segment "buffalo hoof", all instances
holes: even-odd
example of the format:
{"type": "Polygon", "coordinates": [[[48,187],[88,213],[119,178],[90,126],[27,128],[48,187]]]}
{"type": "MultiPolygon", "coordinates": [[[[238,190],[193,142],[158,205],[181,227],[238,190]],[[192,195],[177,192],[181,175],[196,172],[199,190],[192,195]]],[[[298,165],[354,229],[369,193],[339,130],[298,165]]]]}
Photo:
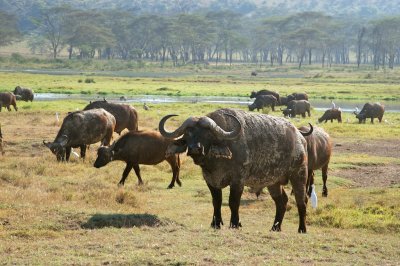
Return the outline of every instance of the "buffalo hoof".
{"type": "Polygon", "coordinates": [[[213,219],[212,224],[211,222],[211,227],[215,229],[221,229],[221,225],[223,225],[223,221],[221,219],[220,221],[213,219]]]}
{"type": "Polygon", "coordinates": [[[322,193],[323,198],[324,197],[327,197],[328,195],[328,191],[324,189],[322,193]]]}
{"type": "Polygon", "coordinates": [[[182,185],[181,181],[179,180],[176,181],[179,186],[181,187],[182,185]]]}
{"type": "Polygon", "coordinates": [[[299,233],[305,234],[306,232],[306,228],[299,228],[298,230],[298,234],[299,233]]]}
{"type": "Polygon", "coordinates": [[[238,228],[242,227],[241,223],[239,222],[235,224],[231,222],[230,227],[230,228],[235,229],[240,229],[238,228]]]}
{"type": "Polygon", "coordinates": [[[172,189],[174,186],[174,184],[170,184],[167,188],[168,189],[172,189]]]}
{"type": "Polygon", "coordinates": [[[275,232],[280,232],[281,231],[281,227],[279,222],[276,222],[272,227],[270,231],[275,232]]]}
{"type": "Polygon", "coordinates": [[[123,182],[119,182],[118,185],[118,187],[123,187],[124,185],[124,183],[123,182]]]}

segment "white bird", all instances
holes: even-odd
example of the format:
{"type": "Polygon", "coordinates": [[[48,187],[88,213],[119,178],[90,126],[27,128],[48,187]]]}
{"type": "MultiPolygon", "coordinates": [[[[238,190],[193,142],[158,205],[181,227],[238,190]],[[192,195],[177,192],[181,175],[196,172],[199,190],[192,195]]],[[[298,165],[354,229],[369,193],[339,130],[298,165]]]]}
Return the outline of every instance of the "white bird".
{"type": "Polygon", "coordinates": [[[315,190],[315,186],[313,183],[312,187],[311,196],[311,204],[312,208],[316,209],[317,207],[318,201],[317,196],[315,190]]]}
{"type": "Polygon", "coordinates": [[[358,112],[359,111],[358,107],[355,107],[355,112],[358,112]]]}
{"type": "Polygon", "coordinates": [[[349,123],[350,121],[348,117],[346,120],[346,123],[349,123]]]}
{"type": "Polygon", "coordinates": [[[149,108],[146,104],[145,102],[143,105],[144,110],[147,110],[145,111],[149,110],[149,108]]]}
{"type": "Polygon", "coordinates": [[[73,150],[73,148],[71,148],[71,152],[75,157],[79,158],[80,157],[78,153],[73,150]]]}
{"type": "Polygon", "coordinates": [[[389,123],[387,119],[386,120],[385,118],[384,123],[389,123]]]}
{"type": "Polygon", "coordinates": [[[333,109],[337,108],[336,107],[335,102],[334,104],[333,100],[331,100],[332,108],[333,109]]]}
{"type": "Polygon", "coordinates": [[[57,111],[55,114],[57,123],[61,120],[59,120],[59,115],[57,111]]]}

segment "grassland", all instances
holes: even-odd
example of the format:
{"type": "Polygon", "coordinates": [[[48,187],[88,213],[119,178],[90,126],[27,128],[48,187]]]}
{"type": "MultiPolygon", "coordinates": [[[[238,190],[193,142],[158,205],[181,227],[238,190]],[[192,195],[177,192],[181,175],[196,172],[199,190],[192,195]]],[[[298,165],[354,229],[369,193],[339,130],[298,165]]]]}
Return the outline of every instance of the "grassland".
{"type": "MultiPolygon", "coordinates": [[[[19,103],[19,112],[0,112],[6,155],[0,157],[0,256],[2,264],[28,264],[52,265],[78,264],[181,265],[190,264],[211,265],[310,264],[337,265],[350,264],[373,265],[397,265],[400,258],[400,186],[397,172],[400,168],[400,113],[385,113],[386,124],[358,124],[353,115],[346,113],[342,124],[334,123],[320,124],[332,136],[335,146],[328,179],[329,198],[319,198],[319,207],[315,210],[308,208],[308,235],[297,234],[298,217],[293,196],[284,221],[282,233],[269,232],[274,216],[274,205],[268,194],[262,194],[259,199],[246,189],[242,198],[241,211],[242,229],[232,230],[225,224],[229,221],[228,190],[224,190],[223,211],[224,227],[218,231],[210,228],[212,210],[211,197],[198,167],[186,156],[182,156],[181,179],[184,185],[170,190],[166,189],[172,175],[167,162],[154,166],[141,166],[144,186],[137,186],[137,178],[131,173],[124,187],[118,189],[117,184],[125,165],[120,162],[113,162],[100,170],[93,167],[97,145],[91,145],[86,161],[74,158],[68,163],[58,163],[41,141],[54,139],[60,125],[55,121],[55,111],[63,117],[68,111],[84,108],[86,101],[71,100],[45,102],[19,103]],[[375,168],[379,175],[368,173],[375,168]],[[383,182],[371,183],[374,178],[383,182]],[[388,183],[384,180],[395,180],[388,183]]],[[[241,105],[193,104],[153,104],[147,112],[138,105],[141,129],[155,129],[162,115],[173,113],[181,115],[168,123],[168,127],[175,127],[189,115],[202,115],[221,107],[244,108],[241,105]]],[[[77,83],[78,76],[43,76],[20,74],[0,74],[8,80],[1,85],[7,87],[13,82],[39,79],[36,90],[49,82],[48,88],[74,80],[73,89],[80,91],[86,84],[77,83]]],[[[128,89],[127,81],[117,77],[112,83],[108,78],[94,77],[97,83],[91,85],[107,88],[128,89]]],[[[143,82],[142,90],[173,85],[186,87],[188,81],[166,83],[141,79],[136,84],[143,82]]],[[[197,87],[191,90],[216,95],[206,86],[215,84],[193,82],[197,87]]],[[[322,113],[314,112],[311,118],[292,120],[298,126],[314,121],[322,113]]],[[[317,171],[317,194],[321,194],[321,173],[317,171]]],[[[232,94],[240,93],[241,87],[228,87],[232,94]]],[[[257,88],[265,87],[260,79],[257,88]]],[[[385,98],[383,90],[376,93],[385,98]]]]}
{"type": "Polygon", "coordinates": [[[119,71],[71,71],[63,69],[43,71],[38,74],[15,72],[0,72],[0,91],[9,91],[14,89],[16,85],[31,87],[36,93],[43,93],[47,92],[56,93],[96,95],[160,95],[183,96],[193,95],[212,96],[248,96],[251,90],[269,89],[277,91],[284,95],[294,92],[304,91],[308,93],[311,99],[335,99],[381,101],[400,101],[400,73],[397,69],[393,70],[385,70],[373,72],[369,68],[358,71],[352,67],[338,67],[330,69],[324,69],[308,67],[301,71],[286,67],[267,68],[259,70],[257,77],[250,77],[251,66],[244,66],[233,69],[208,67],[200,70],[195,66],[188,66],[180,68],[165,69],[153,66],[148,68],[119,71]],[[94,83],[84,83],[87,78],[93,79],[94,83]]]}

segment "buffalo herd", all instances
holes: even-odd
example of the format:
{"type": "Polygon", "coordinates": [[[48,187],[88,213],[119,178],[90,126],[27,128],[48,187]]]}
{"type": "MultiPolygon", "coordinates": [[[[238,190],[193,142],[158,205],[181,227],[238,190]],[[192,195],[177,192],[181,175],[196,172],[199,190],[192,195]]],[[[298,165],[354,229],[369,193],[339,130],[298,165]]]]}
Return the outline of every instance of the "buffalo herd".
{"type": "MultiPolygon", "coordinates": [[[[185,152],[202,170],[203,177],[211,193],[214,211],[212,215],[211,224],[212,228],[220,228],[223,223],[221,208],[222,204],[222,189],[229,186],[229,207],[231,212],[229,224],[231,228],[238,228],[242,226],[239,216],[239,208],[244,186],[248,186],[259,194],[263,187],[267,188],[275,204],[276,211],[271,231],[280,231],[287,207],[288,199],[283,186],[291,182],[299,216],[298,233],[306,233],[306,207],[314,182],[314,171],[321,168],[323,181],[323,196],[328,196],[328,190],[326,185],[328,168],[332,150],[332,142],[330,136],[321,127],[313,126],[296,128],[286,117],[291,118],[301,115],[302,117],[311,116],[311,107],[307,93],[295,93],[281,97],[277,92],[263,90],[251,93],[250,98],[255,98],[254,103],[248,106],[250,111],[263,109],[269,105],[274,112],[276,106],[283,105],[287,107],[282,110],[284,118],[229,108],[220,109],[200,117],[189,117],[173,131],[165,130],[165,123],[176,114],[171,114],[163,117],[158,124],[159,131],[150,130],[144,131],[138,129],[138,113],[135,108],[127,104],[109,102],[105,100],[91,102],[81,111],[70,112],[65,118],[53,142],[42,141],[56,157],[57,161],[69,161],[72,148],[80,147],[80,155],[83,159],[88,145],[101,142],[93,167],[100,168],[115,160],[124,161],[126,165],[118,185],[123,185],[133,167],[137,177],[139,185],[143,184],[139,164],[154,165],[166,161],[171,165],[172,179],[168,187],[173,189],[175,182],[181,187],[179,176],[180,168],[180,154],[185,152]],[[129,131],[111,144],[113,132],[120,134],[125,128],[129,131]]],[[[16,100],[33,101],[33,90],[16,86],[14,93],[8,92],[0,93],[0,110],[4,105],[9,111],[11,104],[17,112],[16,100]]],[[[372,124],[375,117],[381,122],[384,112],[384,106],[378,103],[372,104],[366,103],[360,112],[354,112],[360,124],[370,117],[372,124]]],[[[337,120],[342,123],[341,109],[334,107],[325,111],[319,122],[337,120]]],[[[2,143],[1,127],[0,130],[0,151],[4,153],[2,143]]]]}

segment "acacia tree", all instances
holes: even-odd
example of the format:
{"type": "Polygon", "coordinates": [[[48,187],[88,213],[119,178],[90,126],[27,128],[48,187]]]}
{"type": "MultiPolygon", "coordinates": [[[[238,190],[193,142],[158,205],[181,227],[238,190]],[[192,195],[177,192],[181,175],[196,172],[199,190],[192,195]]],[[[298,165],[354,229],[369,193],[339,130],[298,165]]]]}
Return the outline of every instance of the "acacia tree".
{"type": "Polygon", "coordinates": [[[20,38],[20,33],[17,26],[17,20],[15,16],[13,15],[8,14],[2,11],[0,11],[0,46],[2,46],[7,45],[20,38]]]}
{"type": "Polygon", "coordinates": [[[58,54],[63,47],[63,43],[66,32],[66,25],[68,21],[70,13],[73,12],[71,8],[67,6],[61,6],[48,9],[41,10],[41,19],[34,22],[39,25],[38,29],[39,33],[44,39],[48,41],[50,45],[53,59],[56,59],[58,54]]]}

